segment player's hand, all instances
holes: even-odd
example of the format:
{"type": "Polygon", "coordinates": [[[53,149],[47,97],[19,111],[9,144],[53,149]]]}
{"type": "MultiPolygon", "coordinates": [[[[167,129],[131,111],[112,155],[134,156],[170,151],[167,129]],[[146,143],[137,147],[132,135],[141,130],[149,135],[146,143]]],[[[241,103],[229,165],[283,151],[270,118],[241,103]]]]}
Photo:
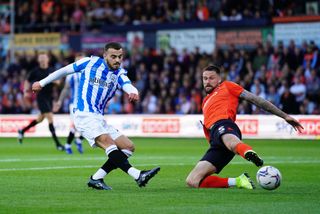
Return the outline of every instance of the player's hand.
{"type": "Polygon", "coordinates": [[[134,93],[130,93],[129,96],[129,100],[130,102],[134,102],[139,100],[139,95],[134,93]]]}
{"type": "Polygon", "coordinates": [[[58,112],[61,107],[62,103],[59,101],[55,102],[54,101],[53,107],[53,111],[54,113],[58,112]]]}
{"type": "Polygon", "coordinates": [[[38,81],[36,83],[35,81],[32,85],[32,91],[35,93],[39,92],[42,88],[42,87],[38,81]]]}
{"type": "Polygon", "coordinates": [[[289,123],[296,131],[299,131],[301,133],[304,128],[297,120],[292,117],[288,115],[288,116],[284,118],[288,124],[289,123]]]}

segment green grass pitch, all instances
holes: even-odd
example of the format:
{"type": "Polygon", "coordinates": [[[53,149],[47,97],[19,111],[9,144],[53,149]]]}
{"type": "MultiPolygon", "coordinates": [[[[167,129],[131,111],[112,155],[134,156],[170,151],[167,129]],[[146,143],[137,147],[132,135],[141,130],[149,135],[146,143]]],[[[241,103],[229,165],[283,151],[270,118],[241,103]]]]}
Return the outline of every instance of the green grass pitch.
{"type": "MultiPolygon", "coordinates": [[[[86,184],[89,176],[97,170],[106,160],[103,150],[89,148],[88,143],[84,142],[85,153],[81,155],[74,149],[74,155],[68,155],[55,149],[51,138],[26,138],[21,146],[14,138],[0,138],[0,213],[140,213],[190,213],[194,214],[203,213],[251,213],[320,213],[320,145],[319,140],[244,140],[249,144],[265,159],[265,165],[273,165],[281,171],[283,178],[281,186],[276,191],[268,191],[258,187],[254,190],[248,190],[232,188],[226,189],[192,189],[185,186],[185,179],[189,172],[204,153],[208,146],[204,139],[138,138],[132,138],[136,146],[136,151],[130,162],[139,169],[148,169],[155,166],[162,166],[159,174],[150,181],[146,188],[139,188],[131,177],[118,170],[112,172],[106,177],[105,182],[113,187],[113,191],[98,191],[88,188],[86,184]]],[[[255,174],[258,168],[240,157],[236,157],[219,175],[234,177],[246,171],[255,179],[255,174]]]]}

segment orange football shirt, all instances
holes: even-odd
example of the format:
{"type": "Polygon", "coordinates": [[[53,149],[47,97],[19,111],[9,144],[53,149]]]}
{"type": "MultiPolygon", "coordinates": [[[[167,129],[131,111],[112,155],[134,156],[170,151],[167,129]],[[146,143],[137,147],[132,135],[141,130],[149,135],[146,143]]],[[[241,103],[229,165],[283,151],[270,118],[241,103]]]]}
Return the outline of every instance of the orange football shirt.
{"type": "Polygon", "coordinates": [[[233,82],[228,81],[224,81],[216,88],[209,94],[204,98],[202,105],[202,109],[204,117],[204,123],[205,127],[209,129],[213,124],[219,120],[224,119],[230,119],[235,122],[236,118],[236,115],[239,101],[239,97],[241,93],[245,90],[239,85],[233,82]]]}

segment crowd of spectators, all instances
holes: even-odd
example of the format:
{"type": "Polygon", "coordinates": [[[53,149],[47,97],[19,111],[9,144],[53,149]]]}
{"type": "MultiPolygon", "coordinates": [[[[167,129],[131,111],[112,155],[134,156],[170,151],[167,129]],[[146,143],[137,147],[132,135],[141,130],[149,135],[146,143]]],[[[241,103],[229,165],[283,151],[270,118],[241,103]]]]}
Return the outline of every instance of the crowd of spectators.
{"type": "MultiPolygon", "coordinates": [[[[151,113],[174,114],[192,114],[201,112],[201,102],[204,95],[202,88],[202,68],[211,63],[220,65],[225,79],[236,82],[249,91],[270,101],[288,113],[293,114],[320,114],[320,59],[318,47],[314,42],[305,43],[298,48],[293,41],[287,47],[281,43],[274,47],[271,43],[259,44],[252,50],[238,49],[232,45],[225,49],[216,48],[211,54],[200,53],[199,49],[189,52],[177,53],[174,49],[169,53],[146,48],[142,50],[134,49],[128,51],[123,66],[129,70],[128,75],[140,92],[141,102],[134,104],[128,102],[123,93],[118,93],[105,110],[109,113],[151,113]]],[[[36,0],[28,1],[16,0],[15,15],[16,32],[27,32],[74,31],[78,32],[94,30],[102,25],[130,25],[195,22],[215,20],[222,21],[237,21],[247,19],[271,18],[277,16],[310,15],[316,15],[320,5],[312,4],[308,1],[295,0],[283,1],[259,0],[194,0],[190,1],[178,0],[36,0]]],[[[23,97],[23,82],[31,70],[37,65],[36,58],[36,53],[17,53],[15,63],[9,64],[0,42],[0,113],[8,114],[23,113],[38,113],[35,97],[23,97]]],[[[10,7],[6,4],[0,4],[0,33],[10,33],[10,7]]],[[[51,67],[58,68],[72,62],[74,53],[64,53],[56,54],[50,53],[51,67]]],[[[261,110],[245,102],[241,102],[238,110],[240,114],[264,114],[261,110]]],[[[54,97],[57,98],[63,85],[63,82],[55,88],[54,97]]],[[[67,113],[69,100],[66,100],[60,113],[67,113]]]]}
{"type": "MultiPolygon", "coordinates": [[[[265,18],[270,21],[272,17],[283,16],[306,15],[316,15],[318,10],[319,5],[306,4],[310,1],[292,0],[281,1],[263,0],[192,0],[188,1],[182,0],[93,0],[89,1],[83,0],[15,0],[15,20],[16,32],[31,32],[84,31],[97,30],[103,25],[131,25],[165,23],[177,23],[214,20],[227,21],[238,21],[246,19],[254,19],[265,18]]],[[[2,12],[0,9],[0,33],[10,33],[10,26],[9,7],[3,7],[2,12]]]]}
{"type": "MultiPolygon", "coordinates": [[[[128,71],[128,75],[140,92],[141,100],[135,104],[129,103],[123,93],[118,93],[108,106],[106,110],[107,113],[141,113],[182,114],[196,114],[201,112],[201,102],[204,95],[202,87],[202,68],[211,63],[221,66],[224,79],[236,82],[253,93],[268,100],[289,114],[320,114],[320,59],[318,47],[314,42],[306,43],[298,48],[292,40],[289,46],[284,46],[280,43],[275,48],[271,43],[257,44],[255,49],[251,50],[237,49],[232,45],[227,49],[216,48],[212,54],[203,54],[197,49],[192,52],[185,51],[179,54],[173,49],[170,54],[164,52],[146,48],[141,51],[134,49],[127,53],[123,65],[128,71]]],[[[37,107],[33,97],[23,98],[23,83],[28,73],[37,65],[35,56],[28,54],[19,54],[16,63],[11,64],[0,73],[0,113],[37,113],[37,107]]],[[[65,55],[61,54],[57,56],[51,54],[51,66],[59,68],[73,61],[72,55],[65,55]]],[[[238,111],[242,114],[264,114],[266,113],[246,102],[241,101],[238,111]]],[[[67,113],[69,100],[66,100],[60,113],[67,113]]],[[[57,98],[63,82],[55,88],[54,98],[57,98]]]]}

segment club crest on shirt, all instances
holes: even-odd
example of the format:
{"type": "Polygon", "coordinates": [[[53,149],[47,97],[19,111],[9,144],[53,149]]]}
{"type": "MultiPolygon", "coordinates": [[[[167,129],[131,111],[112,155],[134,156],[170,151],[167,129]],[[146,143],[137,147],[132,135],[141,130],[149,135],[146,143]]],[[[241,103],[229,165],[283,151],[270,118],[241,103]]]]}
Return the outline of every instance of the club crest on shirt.
{"type": "MultiPolygon", "coordinates": [[[[112,74],[109,76],[111,77],[107,79],[109,80],[110,78],[110,83],[111,82],[115,82],[117,78],[117,75],[113,74],[112,74]]],[[[109,81],[108,81],[108,82],[109,82],[109,81]]]]}
{"type": "Polygon", "coordinates": [[[225,127],[224,126],[220,126],[218,129],[219,133],[222,134],[225,132],[225,127]]]}

